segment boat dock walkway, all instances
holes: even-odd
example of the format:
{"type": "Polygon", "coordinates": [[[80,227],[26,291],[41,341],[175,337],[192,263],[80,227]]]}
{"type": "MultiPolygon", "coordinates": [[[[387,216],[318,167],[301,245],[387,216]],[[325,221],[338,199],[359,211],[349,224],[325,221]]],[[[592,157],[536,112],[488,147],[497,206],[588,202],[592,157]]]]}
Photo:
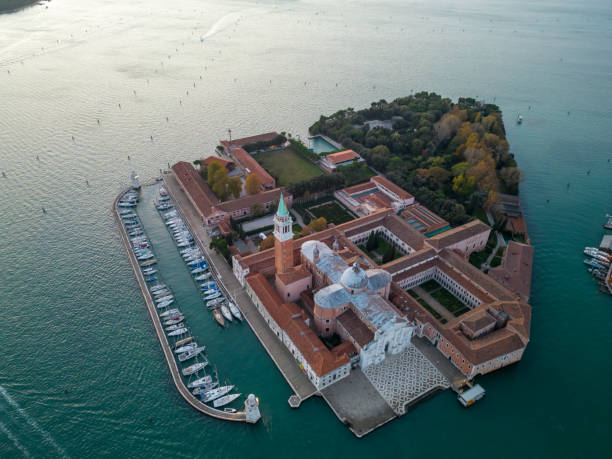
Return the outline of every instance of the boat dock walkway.
{"type": "Polygon", "coordinates": [[[202,252],[206,254],[223,288],[228,296],[237,306],[255,334],[284,377],[295,394],[289,398],[290,407],[297,408],[304,400],[318,393],[316,389],[304,373],[300,370],[294,358],[289,351],[279,340],[269,327],[233,274],[232,270],[223,257],[214,251],[209,250],[210,239],[196,211],[173,174],[163,174],[165,187],[178,211],[189,228],[202,252]]]}
{"type": "Polygon", "coordinates": [[[190,405],[197,410],[203,413],[218,419],[241,422],[246,422],[246,413],[243,411],[235,413],[230,413],[215,409],[201,402],[188,390],[183,381],[159,317],[156,310],[155,304],[148,289],[137,260],[130,246],[129,239],[119,215],[117,204],[119,200],[125,192],[125,189],[117,197],[113,204],[113,213],[118,225],[120,234],[139,285],[150,315],[157,335],[163,351],[175,385],[179,392],[190,405]]]}

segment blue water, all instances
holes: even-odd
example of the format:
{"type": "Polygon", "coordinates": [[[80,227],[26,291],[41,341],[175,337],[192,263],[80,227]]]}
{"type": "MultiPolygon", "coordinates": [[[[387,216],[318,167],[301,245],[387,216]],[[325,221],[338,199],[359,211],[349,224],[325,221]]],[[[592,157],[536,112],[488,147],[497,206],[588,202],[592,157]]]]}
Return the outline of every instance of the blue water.
{"type": "Polygon", "coordinates": [[[309,140],[309,145],[312,150],[317,154],[335,151],[338,150],[334,146],[321,137],[315,136],[309,140]]]}
{"type": "Polygon", "coordinates": [[[612,5],[606,0],[578,3],[567,0],[430,2],[390,0],[382,2],[272,1],[133,1],[53,0],[47,8],[38,6],[0,17],[0,170],[7,174],[0,181],[0,319],[0,457],[40,456],[221,457],[371,457],[387,453],[407,457],[600,457],[608,448],[612,403],[607,388],[612,375],[607,352],[612,343],[608,325],[612,298],[600,294],[582,263],[582,248],[600,242],[604,213],[612,213],[612,103],[612,5]],[[246,324],[221,330],[198,302],[195,288],[152,208],[150,235],[165,260],[163,276],[171,281],[220,374],[260,397],[263,421],[255,426],[228,424],[207,418],[191,409],[176,392],[109,208],[133,169],[147,178],[178,159],[191,160],[208,155],[231,128],[234,138],[276,129],[307,137],[307,127],[322,115],[419,90],[432,90],[450,97],[471,96],[497,103],[505,113],[509,142],[526,177],[520,191],[531,238],[536,248],[532,296],[531,342],[521,363],[479,379],[488,396],[468,411],[461,408],[450,391],[438,395],[362,440],[356,440],[320,399],[310,399],[295,411],[288,408],[289,387],[246,324]],[[520,126],[512,122],[520,112],[525,120],[520,126]]]}

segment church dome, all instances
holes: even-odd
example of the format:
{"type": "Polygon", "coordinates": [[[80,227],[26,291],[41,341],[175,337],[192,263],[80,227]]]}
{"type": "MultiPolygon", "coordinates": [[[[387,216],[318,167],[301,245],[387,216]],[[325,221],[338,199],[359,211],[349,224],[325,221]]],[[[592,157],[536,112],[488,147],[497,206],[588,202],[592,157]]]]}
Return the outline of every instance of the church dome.
{"type": "Polygon", "coordinates": [[[368,284],[368,280],[367,275],[365,271],[359,267],[358,263],[355,260],[355,263],[344,271],[340,279],[340,283],[346,288],[350,290],[360,290],[366,288],[368,284]]]}

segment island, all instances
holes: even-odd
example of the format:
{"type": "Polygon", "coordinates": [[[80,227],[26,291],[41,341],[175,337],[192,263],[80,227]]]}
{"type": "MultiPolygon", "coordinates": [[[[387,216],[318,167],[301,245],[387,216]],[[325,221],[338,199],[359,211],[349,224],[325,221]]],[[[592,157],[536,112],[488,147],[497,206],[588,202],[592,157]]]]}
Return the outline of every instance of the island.
{"type": "Polygon", "coordinates": [[[360,437],[408,411],[414,404],[440,390],[452,388],[463,406],[470,406],[486,392],[474,379],[520,361],[530,339],[531,308],[529,302],[533,253],[518,196],[522,174],[510,152],[499,107],[467,98],[456,102],[425,92],[388,102],[380,101],[363,110],[346,109],[318,120],[310,129],[308,145],[288,132],[270,132],[253,136],[222,140],[211,156],[176,163],[163,177],[164,185],[184,218],[198,233],[198,242],[223,262],[215,263],[227,291],[235,292],[234,300],[292,389],[289,405],[295,408],[311,396],[321,396],[341,421],[360,437]]]}

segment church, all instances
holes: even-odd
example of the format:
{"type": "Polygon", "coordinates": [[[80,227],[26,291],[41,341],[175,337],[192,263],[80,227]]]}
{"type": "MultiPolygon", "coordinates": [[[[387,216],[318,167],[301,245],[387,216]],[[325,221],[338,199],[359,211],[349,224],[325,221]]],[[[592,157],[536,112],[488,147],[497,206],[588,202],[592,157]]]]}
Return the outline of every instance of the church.
{"type": "Polygon", "coordinates": [[[297,243],[293,240],[292,219],[281,196],[277,212],[274,218],[274,270],[266,275],[260,271],[247,275],[245,286],[250,297],[271,328],[290,351],[316,388],[321,389],[347,376],[352,368],[358,366],[364,369],[371,365],[382,362],[387,355],[400,353],[410,346],[414,327],[389,300],[392,279],[389,273],[379,268],[372,268],[354,247],[348,247],[335,236],[330,245],[315,238],[297,243]]]}

